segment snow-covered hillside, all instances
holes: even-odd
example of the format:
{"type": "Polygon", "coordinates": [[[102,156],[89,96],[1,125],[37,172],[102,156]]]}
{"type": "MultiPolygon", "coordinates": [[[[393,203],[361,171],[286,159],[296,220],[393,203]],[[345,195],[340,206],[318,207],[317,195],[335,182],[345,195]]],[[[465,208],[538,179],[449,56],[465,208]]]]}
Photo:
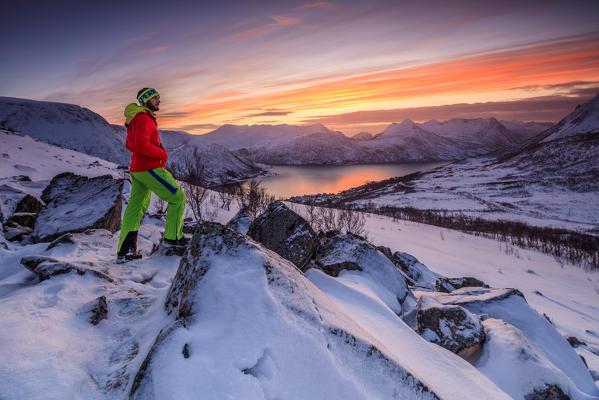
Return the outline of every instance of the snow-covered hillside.
{"type": "Polygon", "coordinates": [[[128,164],[130,157],[124,146],[123,138],[114,132],[106,120],[99,115],[85,108],[72,104],[38,101],[5,97],[0,97],[0,128],[39,139],[45,142],[78,151],[123,165],[128,164]]]}
{"type": "Polygon", "coordinates": [[[421,124],[406,120],[399,124],[392,124],[379,134],[374,136],[367,134],[349,138],[337,132],[332,131],[320,124],[298,127],[286,125],[224,126],[212,132],[201,136],[201,140],[222,145],[229,149],[259,162],[274,164],[333,164],[452,160],[479,155],[506,148],[513,148],[526,140],[551,126],[551,124],[535,123],[524,123],[517,121],[500,122],[493,118],[488,119],[452,120],[442,123],[434,120],[421,124]]]}
{"type": "MultiPolygon", "coordinates": [[[[164,219],[145,217],[140,228],[139,247],[145,258],[125,264],[114,264],[118,234],[100,228],[68,235],[51,243],[9,242],[0,237],[0,399],[225,399],[503,399],[560,394],[574,400],[599,400],[599,327],[599,276],[568,264],[560,265],[551,257],[530,250],[510,251],[495,241],[445,229],[373,215],[365,215],[367,240],[354,235],[332,234],[319,236],[315,259],[302,270],[258,242],[218,224],[206,222],[199,226],[184,258],[153,251],[164,227],[164,219]],[[436,344],[431,334],[420,333],[414,325],[415,312],[432,310],[467,310],[466,315],[484,326],[486,340],[473,347],[480,353],[470,360],[436,344]],[[471,276],[491,286],[459,289],[445,294],[434,290],[437,278],[471,276]]],[[[115,164],[3,131],[0,136],[3,152],[0,164],[3,185],[2,202],[10,196],[8,183],[25,185],[37,197],[53,174],[69,171],[88,176],[121,175],[115,164]]],[[[212,219],[225,224],[237,211],[236,205],[227,211],[214,202],[212,219]]],[[[306,233],[283,231],[286,242],[306,233]]],[[[444,334],[461,337],[469,332],[448,330],[444,334]]],[[[79,207],[94,212],[88,202],[79,207]]],[[[308,211],[295,205],[296,211],[305,215],[308,211]]],[[[299,251],[289,244],[288,251],[299,251]]]]}

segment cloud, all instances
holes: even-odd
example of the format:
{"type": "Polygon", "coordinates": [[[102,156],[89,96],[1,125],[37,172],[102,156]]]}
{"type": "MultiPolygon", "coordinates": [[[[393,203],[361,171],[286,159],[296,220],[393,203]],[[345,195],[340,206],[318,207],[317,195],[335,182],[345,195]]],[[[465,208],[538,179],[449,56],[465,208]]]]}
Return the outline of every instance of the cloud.
{"type": "Polygon", "coordinates": [[[168,112],[166,113],[161,113],[160,116],[161,118],[170,119],[175,119],[188,117],[190,114],[190,112],[168,112]]]}
{"type": "Polygon", "coordinates": [[[142,50],[139,51],[135,54],[138,55],[148,55],[164,51],[165,50],[169,47],[165,46],[158,46],[160,47],[155,47],[142,50]]]}
{"type": "Polygon", "coordinates": [[[333,3],[329,2],[310,2],[312,3],[307,3],[299,7],[299,9],[307,9],[318,8],[322,7],[329,8],[333,6],[333,3]]]}
{"type": "Polygon", "coordinates": [[[508,101],[454,104],[438,106],[402,108],[387,110],[362,111],[333,115],[316,116],[302,121],[308,123],[320,122],[328,126],[340,126],[388,124],[401,121],[408,118],[418,122],[422,122],[433,119],[444,121],[454,118],[482,118],[493,117],[504,120],[518,119],[523,121],[556,122],[574,110],[577,105],[587,101],[599,92],[599,86],[588,89],[588,93],[578,96],[565,96],[561,95],[543,96],[525,99],[508,101]]]}
{"type": "Polygon", "coordinates": [[[276,30],[281,27],[298,26],[303,25],[303,21],[299,18],[279,15],[275,15],[270,17],[273,22],[257,27],[249,29],[243,31],[229,36],[224,39],[224,41],[239,40],[245,39],[265,34],[276,30]]]}
{"type": "Polygon", "coordinates": [[[132,37],[126,40],[126,43],[130,43],[147,40],[156,35],[158,33],[156,32],[149,32],[142,35],[137,35],[139,36],[132,37]]]}
{"type": "Polygon", "coordinates": [[[267,110],[267,111],[259,113],[246,115],[248,116],[245,117],[253,117],[272,116],[284,116],[294,113],[291,111],[283,111],[271,110],[267,110]]]}

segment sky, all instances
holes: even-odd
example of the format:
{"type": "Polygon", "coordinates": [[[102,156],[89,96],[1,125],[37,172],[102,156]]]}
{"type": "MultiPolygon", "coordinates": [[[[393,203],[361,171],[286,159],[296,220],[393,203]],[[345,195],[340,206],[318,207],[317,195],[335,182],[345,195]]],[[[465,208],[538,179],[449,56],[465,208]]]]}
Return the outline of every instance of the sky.
{"type": "Polygon", "coordinates": [[[100,114],[111,123],[124,124],[123,110],[143,87],[155,87],[161,95],[159,127],[202,134],[224,125],[287,124],[300,125],[320,123],[349,135],[364,131],[377,134],[390,124],[409,118],[417,122],[437,119],[494,117],[505,120],[556,122],[599,91],[599,1],[485,1],[376,1],[230,1],[218,2],[176,1],[146,2],[20,1],[0,4],[0,96],[79,104],[100,114]]]}

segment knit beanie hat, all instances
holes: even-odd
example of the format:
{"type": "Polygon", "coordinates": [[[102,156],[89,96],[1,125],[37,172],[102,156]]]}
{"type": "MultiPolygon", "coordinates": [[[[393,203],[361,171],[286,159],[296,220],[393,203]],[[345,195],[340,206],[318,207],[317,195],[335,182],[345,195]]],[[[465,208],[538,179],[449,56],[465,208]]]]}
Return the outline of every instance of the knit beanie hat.
{"type": "Polygon", "coordinates": [[[140,105],[143,105],[144,102],[146,102],[152,98],[159,95],[157,91],[153,88],[149,88],[139,94],[138,98],[137,98],[140,105]]]}

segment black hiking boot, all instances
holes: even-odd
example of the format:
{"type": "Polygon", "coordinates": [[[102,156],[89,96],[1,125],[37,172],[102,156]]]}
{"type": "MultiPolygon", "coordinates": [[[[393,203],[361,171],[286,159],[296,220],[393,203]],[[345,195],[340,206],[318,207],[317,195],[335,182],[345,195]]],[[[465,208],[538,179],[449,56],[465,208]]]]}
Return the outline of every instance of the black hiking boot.
{"type": "Polygon", "coordinates": [[[169,256],[175,255],[179,256],[183,256],[186,250],[189,243],[189,239],[184,237],[180,239],[171,239],[163,238],[158,247],[155,251],[158,251],[162,254],[169,256]]]}
{"type": "Polygon", "coordinates": [[[130,231],[125,238],[121,246],[121,250],[117,254],[117,263],[124,263],[133,260],[142,258],[142,254],[137,250],[137,241],[138,231],[130,231]]]}

